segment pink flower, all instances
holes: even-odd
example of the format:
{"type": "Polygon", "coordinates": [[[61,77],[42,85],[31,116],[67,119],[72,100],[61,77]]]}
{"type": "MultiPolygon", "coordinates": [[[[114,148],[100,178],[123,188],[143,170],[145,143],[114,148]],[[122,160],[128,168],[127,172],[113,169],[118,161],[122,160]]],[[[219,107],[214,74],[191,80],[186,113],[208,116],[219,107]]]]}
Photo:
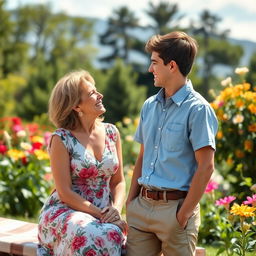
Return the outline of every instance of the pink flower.
{"type": "Polygon", "coordinates": [[[95,250],[91,249],[85,253],[85,256],[96,256],[97,254],[95,250]]]}
{"type": "Polygon", "coordinates": [[[256,194],[252,195],[252,197],[247,196],[246,199],[247,197],[247,201],[245,201],[242,203],[246,205],[251,204],[252,206],[256,206],[256,194]]]}
{"type": "Polygon", "coordinates": [[[211,179],[207,185],[206,190],[205,188],[205,193],[209,193],[217,189],[218,187],[218,183],[212,180],[211,179]]]}
{"type": "Polygon", "coordinates": [[[79,171],[79,176],[82,178],[96,177],[98,173],[98,171],[96,167],[97,166],[90,166],[89,168],[85,168],[81,169],[80,173],[79,171]]]}
{"type": "Polygon", "coordinates": [[[236,199],[236,197],[234,196],[228,196],[223,198],[222,198],[218,200],[216,200],[215,205],[222,206],[220,205],[226,206],[224,207],[228,209],[230,203],[236,199]]]}
{"type": "Polygon", "coordinates": [[[121,238],[119,233],[115,230],[111,230],[107,233],[107,237],[109,241],[113,241],[117,244],[120,244],[121,242],[121,238]]]}
{"type": "Polygon", "coordinates": [[[50,132],[45,132],[44,135],[44,141],[46,146],[48,146],[50,142],[52,133],[50,132]]]}
{"type": "Polygon", "coordinates": [[[88,239],[84,236],[76,236],[72,242],[72,248],[74,251],[77,250],[86,244],[87,240],[88,239]]]}
{"type": "Polygon", "coordinates": [[[105,244],[104,239],[98,236],[95,238],[95,245],[102,248],[105,244]]]}

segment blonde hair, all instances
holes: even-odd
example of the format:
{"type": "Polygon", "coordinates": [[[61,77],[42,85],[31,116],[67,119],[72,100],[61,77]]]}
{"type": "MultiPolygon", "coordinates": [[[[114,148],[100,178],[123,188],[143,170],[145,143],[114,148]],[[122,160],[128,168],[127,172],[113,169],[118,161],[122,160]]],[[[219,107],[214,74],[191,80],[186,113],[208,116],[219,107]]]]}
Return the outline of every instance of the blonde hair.
{"type": "Polygon", "coordinates": [[[95,81],[88,71],[81,70],[79,71],[75,71],[67,74],[57,82],[51,94],[49,101],[49,108],[48,112],[50,121],[58,128],[73,129],[77,128],[80,124],[79,117],[78,119],[78,114],[73,108],[79,104],[81,100],[81,96],[82,92],[81,83],[84,80],[89,82],[94,85],[95,81]]]}

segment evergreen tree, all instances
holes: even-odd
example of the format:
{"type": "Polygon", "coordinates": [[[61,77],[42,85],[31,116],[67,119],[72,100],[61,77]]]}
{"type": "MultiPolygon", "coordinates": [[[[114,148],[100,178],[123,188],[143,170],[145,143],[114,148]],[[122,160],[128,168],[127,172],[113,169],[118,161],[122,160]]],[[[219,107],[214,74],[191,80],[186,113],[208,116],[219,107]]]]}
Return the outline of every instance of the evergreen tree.
{"type": "MultiPolygon", "coordinates": [[[[250,71],[247,75],[246,81],[248,81],[255,89],[256,87],[256,52],[254,52],[254,53],[251,57],[249,65],[249,71],[250,71]]],[[[253,89],[252,87],[251,89],[253,89]]]]}
{"type": "Polygon", "coordinates": [[[128,31],[137,27],[138,27],[138,20],[135,16],[133,12],[128,9],[127,7],[123,6],[113,11],[113,15],[108,19],[108,27],[104,34],[100,35],[100,40],[101,44],[112,47],[112,52],[108,55],[101,58],[100,61],[108,62],[112,63],[116,58],[122,58],[127,64],[129,61],[129,52],[132,48],[135,38],[131,32],[128,31]]]}
{"type": "Polygon", "coordinates": [[[222,31],[218,30],[218,24],[221,20],[221,18],[211,13],[207,10],[203,10],[200,16],[199,25],[191,24],[191,28],[193,33],[198,36],[200,54],[202,57],[202,64],[200,68],[202,79],[202,83],[200,87],[200,91],[208,100],[210,99],[209,90],[212,86],[211,82],[215,81],[216,76],[213,72],[215,66],[219,64],[230,66],[234,66],[238,64],[243,52],[242,47],[230,44],[227,40],[227,37],[229,30],[222,31]]]}
{"type": "Polygon", "coordinates": [[[125,117],[134,117],[139,114],[142,105],[146,97],[146,91],[145,87],[136,85],[136,75],[132,72],[131,67],[125,65],[121,60],[117,60],[113,68],[109,70],[108,75],[103,101],[107,111],[105,115],[106,121],[114,123],[121,120],[125,117]]]}
{"type": "Polygon", "coordinates": [[[148,10],[146,10],[146,12],[151,19],[152,19],[154,24],[151,26],[153,29],[155,34],[165,34],[175,30],[177,30],[179,24],[181,19],[183,16],[182,15],[178,15],[179,9],[177,4],[172,4],[168,1],[164,1],[162,0],[158,3],[154,4],[153,2],[149,2],[148,10]]]}

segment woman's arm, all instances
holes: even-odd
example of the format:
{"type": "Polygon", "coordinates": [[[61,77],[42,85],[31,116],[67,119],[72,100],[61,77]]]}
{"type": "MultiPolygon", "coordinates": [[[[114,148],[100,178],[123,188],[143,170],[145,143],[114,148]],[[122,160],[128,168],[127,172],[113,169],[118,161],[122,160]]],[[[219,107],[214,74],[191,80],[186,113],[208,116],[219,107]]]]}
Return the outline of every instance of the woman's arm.
{"type": "Polygon", "coordinates": [[[108,207],[104,208],[102,212],[105,215],[101,218],[102,222],[112,222],[116,221],[115,217],[118,216],[119,220],[121,218],[120,214],[124,203],[125,197],[125,189],[126,185],[125,184],[125,180],[123,170],[122,149],[121,144],[121,140],[119,132],[118,131],[117,136],[116,146],[118,161],[119,159],[119,166],[117,172],[111,177],[110,184],[110,188],[113,202],[112,203],[112,207],[108,207]]]}
{"type": "Polygon", "coordinates": [[[72,186],[70,172],[70,158],[68,153],[59,136],[55,135],[52,138],[51,145],[49,153],[50,153],[50,157],[51,167],[55,184],[56,189],[58,193],[60,200],[66,204],[73,209],[84,212],[88,213],[97,218],[101,218],[102,214],[101,213],[101,209],[95,206],[91,203],[80,196],[76,192],[72,191],[72,186]]]}

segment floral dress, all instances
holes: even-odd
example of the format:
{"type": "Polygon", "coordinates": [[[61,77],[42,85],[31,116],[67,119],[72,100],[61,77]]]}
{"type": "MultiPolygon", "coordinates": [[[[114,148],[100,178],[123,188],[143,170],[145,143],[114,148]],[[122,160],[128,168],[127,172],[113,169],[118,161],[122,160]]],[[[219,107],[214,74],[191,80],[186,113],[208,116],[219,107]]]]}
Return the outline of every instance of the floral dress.
{"type": "MultiPolygon", "coordinates": [[[[119,227],[110,223],[102,223],[96,218],[89,214],[75,210],[71,208],[60,200],[57,191],[54,191],[45,203],[41,211],[39,218],[39,224],[38,233],[39,243],[37,255],[44,256],[52,255],[61,256],[74,256],[79,255],[94,256],[98,255],[107,256],[120,256],[122,248],[125,238],[119,227]]],[[[115,125],[103,123],[106,131],[105,142],[105,146],[101,162],[99,161],[74,137],[70,131],[62,128],[56,130],[52,135],[58,135],[69,152],[70,158],[70,165],[72,184],[72,190],[99,208],[103,208],[109,205],[110,201],[110,189],[109,184],[111,177],[118,169],[118,160],[116,150],[117,131],[115,125]]]]}

